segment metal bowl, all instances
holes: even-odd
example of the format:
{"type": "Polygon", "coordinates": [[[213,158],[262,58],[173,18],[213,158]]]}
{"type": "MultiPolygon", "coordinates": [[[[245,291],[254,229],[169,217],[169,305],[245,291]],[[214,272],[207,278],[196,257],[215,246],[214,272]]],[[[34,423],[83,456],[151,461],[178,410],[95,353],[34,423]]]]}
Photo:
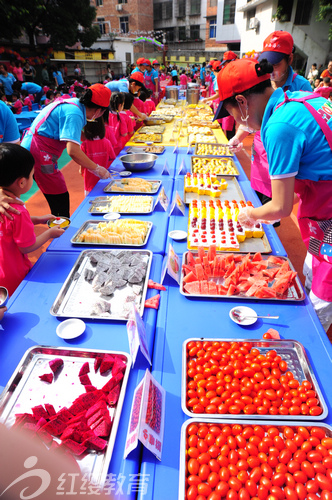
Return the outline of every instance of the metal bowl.
{"type": "Polygon", "coordinates": [[[132,154],[127,154],[120,157],[122,163],[126,170],[133,172],[143,171],[151,169],[154,165],[158,157],[157,155],[145,153],[136,153],[132,154]]]}

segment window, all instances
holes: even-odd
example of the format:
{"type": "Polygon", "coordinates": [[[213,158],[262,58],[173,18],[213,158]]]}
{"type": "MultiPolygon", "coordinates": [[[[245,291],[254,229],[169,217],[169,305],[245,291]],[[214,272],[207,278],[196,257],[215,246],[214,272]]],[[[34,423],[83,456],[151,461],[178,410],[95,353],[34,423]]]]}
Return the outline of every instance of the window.
{"type": "Polygon", "coordinates": [[[186,40],[186,27],[184,26],[180,27],[178,29],[179,36],[179,40],[186,40]]]}
{"type": "Polygon", "coordinates": [[[103,0],[96,0],[96,6],[98,7],[103,5],[103,0]]]}
{"type": "Polygon", "coordinates": [[[162,20],[162,3],[155,3],[157,4],[153,4],[153,16],[155,21],[162,20]]]}
{"type": "Polygon", "coordinates": [[[118,0],[118,4],[122,4],[127,3],[127,0],[118,0]]]}
{"type": "Polygon", "coordinates": [[[129,31],[129,18],[128,16],[124,16],[119,18],[120,22],[120,29],[122,33],[128,33],[129,31]]]}
{"type": "Polygon", "coordinates": [[[210,7],[216,7],[218,4],[218,0],[210,0],[210,7]]]}
{"type": "Polygon", "coordinates": [[[199,15],[201,11],[201,0],[191,0],[190,9],[190,15],[199,15]]]}
{"type": "Polygon", "coordinates": [[[178,7],[178,17],[184,17],[186,14],[186,0],[179,0],[178,7]]]}
{"type": "Polygon", "coordinates": [[[195,40],[200,39],[200,25],[191,25],[190,28],[190,39],[195,40]]]}
{"type": "Polygon", "coordinates": [[[306,25],[310,24],[311,12],[312,12],[313,2],[312,0],[301,0],[303,1],[297,3],[297,7],[295,17],[294,24],[297,25],[306,25]]]}
{"type": "Polygon", "coordinates": [[[105,18],[97,18],[98,23],[101,36],[102,34],[103,36],[106,32],[105,23],[105,18]]]}
{"type": "Polygon", "coordinates": [[[209,19],[209,38],[216,38],[216,33],[217,21],[216,17],[209,19]]]}
{"type": "Polygon", "coordinates": [[[169,19],[173,17],[173,3],[172,1],[168,1],[164,3],[165,10],[164,13],[164,19],[169,19]]]}
{"type": "Polygon", "coordinates": [[[173,42],[174,40],[174,29],[173,27],[171,28],[164,28],[163,31],[165,32],[166,36],[166,43],[173,42]]]}
{"type": "Polygon", "coordinates": [[[236,0],[224,0],[223,20],[223,25],[225,25],[234,24],[235,20],[235,12],[236,0]]]}
{"type": "Polygon", "coordinates": [[[247,11],[246,26],[246,30],[249,30],[250,28],[250,20],[255,17],[256,13],[256,8],[255,8],[247,11]]]}
{"type": "Polygon", "coordinates": [[[280,19],[281,21],[286,22],[290,21],[293,7],[293,0],[279,0],[277,10],[280,9],[281,18],[280,19]]]}

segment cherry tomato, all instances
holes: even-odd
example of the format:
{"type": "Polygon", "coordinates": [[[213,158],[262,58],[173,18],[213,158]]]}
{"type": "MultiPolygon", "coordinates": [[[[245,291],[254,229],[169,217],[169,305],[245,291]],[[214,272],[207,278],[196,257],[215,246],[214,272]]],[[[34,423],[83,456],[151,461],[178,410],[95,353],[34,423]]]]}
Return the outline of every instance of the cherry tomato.
{"type": "Polygon", "coordinates": [[[201,480],[199,476],[195,475],[190,475],[188,478],[188,484],[190,485],[192,485],[199,486],[197,485],[201,483],[201,480]]]}
{"type": "Polygon", "coordinates": [[[285,495],[287,500],[298,500],[298,497],[294,489],[293,489],[289,487],[285,487],[284,490],[285,495]]]}
{"type": "Polygon", "coordinates": [[[316,475],[314,468],[310,462],[308,461],[303,461],[301,464],[301,470],[305,473],[308,478],[312,478],[315,477],[315,473],[316,475]]]}
{"type": "Polygon", "coordinates": [[[197,488],[199,494],[204,496],[207,497],[211,494],[212,491],[211,486],[206,483],[200,483],[197,488]]]}
{"type": "Polygon", "coordinates": [[[227,467],[222,467],[219,472],[219,477],[221,481],[228,482],[228,481],[230,477],[230,473],[227,467]]]}
{"type": "Polygon", "coordinates": [[[209,461],[211,457],[210,457],[209,453],[205,452],[206,453],[202,453],[197,457],[198,461],[201,465],[206,464],[208,464],[209,461]]]}
{"type": "Polygon", "coordinates": [[[257,492],[257,496],[259,499],[260,500],[265,500],[268,496],[269,491],[268,490],[265,486],[260,485],[258,488],[257,492]]]}
{"type": "Polygon", "coordinates": [[[322,462],[323,458],[322,454],[320,452],[313,450],[312,450],[307,453],[307,460],[310,462],[322,462]]]}
{"type": "Polygon", "coordinates": [[[312,493],[314,494],[318,492],[319,490],[319,486],[317,482],[318,481],[313,480],[309,480],[306,485],[306,488],[308,493],[312,493]]]}
{"type": "Polygon", "coordinates": [[[305,484],[307,482],[308,478],[306,474],[301,470],[300,471],[296,471],[293,475],[293,477],[297,483],[300,483],[305,484]]]}
{"type": "Polygon", "coordinates": [[[322,491],[320,496],[321,500],[332,500],[332,492],[327,490],[324,490],[322,491]]]}
{"type": "Polygon", "coordinates": [[[238,500],[238,493],[237,491],[233,489],[229,489],[226,496],[226,500],[238,500]]]}
{"type": "Polygon", "coordinates": [[[197,475],[199,470],[199,464],[197,460],[198,459],[191,458],[188,462],[188,472],[192,475],[197,475]]]}
{"type": "Polygon", "coordinates": [[[242,488],[239,490],[238,497],[239,495],[239,500],[250,500],[250,495],[246,488],[242,488]]]}
{"type": "Polygon", "coordinates": [[[217,485],[219,481],[219,477],[217,473],[215,472],[211,472],[208,477],[207,480],[207,481],[211,488],[215,488],[217,485]]]}
{"type": "MultiPolygon", "coordinates": [[[[317,437],[317,438],[321,440],[325,438],[325,432],[322,428],[318,427],[312,427],[310,432],[311,436],[317,437]]],[[[322,444],[324,445],[323,442],[322,444]]]]}
{"type": "Polygon", "coordinates": [[[241,481],[236,477],[232,476],[229,480],[228,483],[230,488],[238,492],[241,489],[242,485],[241,481]]]}
{"type": "Polygon", "coordinates": [[[295,491],[297,495],[299,500],[305,500],[305,499],[307,495],[307,490],[305,486],[301,483],[297,483],[295,487],[295,491]]]}
{"type": "Polygon", "coordinates": [[[276,486],[272,486],[270,490],[270,493],[279,500],[284,500],[285,496],[284,492],[283,491],[280,487],[276,486]]]}
{"type": "Polygon", "coordinates": [[[316,474],[315,479],[322,490],[325,490],[332,491],[332,480],[325,475],[321,473],[317,473],[319,474],[316,474]]]}
{"type": "Polygon", "coordinates": [[[255,466],[250,473],[250,479],[256,483],[257,484],[262,476],[263,474],[261,469],[259,466],[255,466]]]}
{"type": "Polygon", "coordinates": [[[254,497],[256,495],[257,491],[257,486],[256,482],[251,479],[248,479],[245,484],[245,487],[248,492],[250,496],[250,497],[254,497]]]}
{"type": "Polygon", "coordinates": [[[187,500],[196,500],[198,493],[197,486],[193,485],[189,487],[187,491],[187,500]]]}
{"type": "Polygon", "coordinates": [[[215,489],[215,491],[221,495],[221,497],[225,497],[229,489],[229,487],[228,483],[224,481],[220,481],[217,485],[215,489]]]}

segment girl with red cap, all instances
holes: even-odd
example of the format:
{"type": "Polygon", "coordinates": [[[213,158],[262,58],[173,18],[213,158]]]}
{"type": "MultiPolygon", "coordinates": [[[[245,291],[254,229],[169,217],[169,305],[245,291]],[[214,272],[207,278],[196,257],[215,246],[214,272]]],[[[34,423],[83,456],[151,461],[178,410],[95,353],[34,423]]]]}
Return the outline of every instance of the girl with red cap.
{"type": "Polygon", "coordinates": [[[81,132],[87,121],[93,121],[102,115],[109,105],[111,94],[110,90],[101,84],[95,84],[88,88],[80,99],[74,98],[66,100],[60,99],[44,108],[38,115],[23,139],[22,146],[29,150],[34,157],[35,161],[34,179],[43,193],[49,205],[53,215],[69,217],[69,195],[64,177],[58,168],[58,160],[65,148],[72,159],[81,166],[91,171],[100,178],[106,179],[110,176],[108,171],[88,158],[80,148],[81,132]]]}

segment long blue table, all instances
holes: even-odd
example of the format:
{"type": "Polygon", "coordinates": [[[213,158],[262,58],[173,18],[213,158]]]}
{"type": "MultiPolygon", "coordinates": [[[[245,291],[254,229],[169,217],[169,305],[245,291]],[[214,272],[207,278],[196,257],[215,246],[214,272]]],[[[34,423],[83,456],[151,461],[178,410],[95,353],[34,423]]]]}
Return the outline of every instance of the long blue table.
{"type": "MultiPolygon", "coordinates": [[[[73,245],[70,241],[85,221],[90,220],[99,220],[105,222],[102,215],[93,215],[88,212],[90,206],[90,200],[97,196],[106,196],[102,189],[107,185],[106,181],[100,181],[89,196],[85,198],[73,215],[71,219],[71,224],[62,236],[53,240],[46,251],[77,251],[85,248],[98,247],[95,245],[73,245]]],[[[151,214],[143,215],[136,215],[132,216],[129,214],[123,217],[153,222],[153,226],[147,243],[144,247],[140,247],[151,251],[156,254],[164,254],[165,245],[168,231],[168,214],[162,210],[155,209],[151,214]]],[[[169,177],[163,177],[162,180],[167,196],[171,199],[173,186],[173,179],[169,177]]],[[[157,195],[154,195],[154,199],[157,200],[157,195]]],[[[103,246],[98,245],[100,248],[103,246]]],[[[112,248],[108,246],[106,248],[112,248]]]]}
{"type": "MultiPolygon", "coordinates": [[[[0,377],[0,386],[5,386],[26,350],[36,345],[56,346],[70,348],[113,350],[129,352],[128,340],[125,321],[118,321],[86,320],[86,331],[81,337],[68,341],[63,340],[56,335],[56,328],[61,320],[51,315],[49,311],[62,285],[78,257],[79,252],[49,252],[44,253],[10,299],[8,306],[8,311],[5,315],[0,327],[0,350],[1,354],[0,377]]],[[[130,374],[129,378],[119,426],[109,471],[117,476],[123,474],[125,481],[123,487],[124,496],[116,496],[121,499],[135,498],[135,492],[127,495],[128,488],[130,488],[130,474],[137,474],[139,470],[140,452],[140,447],[133,451],[125,461],[123,456],[133,393],[136,386],[143,377],[145,371],[149,366],[144,357],[139,354],[135,365],[130,374]]],[[[155,328],[157,316],[157,311],[150,309],[145,309],[143,319],[146,328],[148,348],[152,358],[155,337],[155,328]]],[[[161,255],[154,255],[150,275],[155,282],[160,278],[162,259],[161,255]]],[[[161,292],[161,305],[167,297],[165,292],[161,292]]],[[[155,295],[155,290],[148,290],[147,297],[155,295]]]]}
{"type": "MultiPolygon", "coordinates": [[[[264,225],[264,229],[272,249],[272,253],[275,255],[288,256],[279,239],[273,226],[268,225],[264,225]]],[[[188,231],[188,224],[189,206],[186,204],[185,216],[177,215],[171,215],[169,218],[169,231],[176,230],[181,230],[188,231]]],[[[243,181],[239,183],[247,202],[249,199],[255,206],[259,206],[260,202],[256,194],[252,189],[249,181],[243,181]]],[[[170,239],[172,238],[167,237],[166,248],[166,252],[170,242],[176,253],[183,254],[187,249],[187,240],[177,241],[170,239]]],[[[184,192],[184,175],[175,179],[173,193],[173,199],[177,190],[183,200],[184,192]]]]}
{"type": "MultiPolygon", "coordinates": [[[[135,173],[138,175],[142,175],[145,179],[145,177],[153,179],[162,177],[163,178],[167,178],[167,175],[163,175],[162,172],[164,168],[165,162],[167,159],[168,168],[170,176],[174,179],[175,173],[175,166],[177,159],[177,154],[173,153],[174,147],[170,146],[166,146],[164,153],[155,156],[158,157],[154,166],[152,169],[145,171],[135,173]]],[[[119,154],[117,158],[113,162],[110,168],[118,171],[124,170],[123,164],[120,159],[121,156],[127,154],[129,147],[125,147],[119,154]]],[[[138,143],[136,147],[141,147],[138,143]]]]}
{"type": "Polygon", "coordinates": [[[177,498],[179,478],[180,436],[182,424],[189,418],[181,411],[181,393],[182,345],[185,340],[191,338],[242,339],[261,339],[264,332],[271,327],[276,328],[283,339],[295,339],[303,344],[329,409],[329,414],[325,422],[332,425],[332,398],[331,375],[332,347],[308,299],[298,303],[266,302],[255,300],[233,300],[189,299],[179,293],[179,288],[175,282],[168,289],[167,304],[165,300],[158,314],[152,374],[167,392],[164,443],[161,462],[157,461],[151,453],[144,449],[141,468],[141,473],[150,478],[146,496],[138,496],[139,500],[165,500],[177,498]],[[243,327],[236,324],[229,317],[230,308],[240,304],[250,306],[260,315],[275,314],[281,317],[277,320],[258,320],[253,326],[243,327]]]}

